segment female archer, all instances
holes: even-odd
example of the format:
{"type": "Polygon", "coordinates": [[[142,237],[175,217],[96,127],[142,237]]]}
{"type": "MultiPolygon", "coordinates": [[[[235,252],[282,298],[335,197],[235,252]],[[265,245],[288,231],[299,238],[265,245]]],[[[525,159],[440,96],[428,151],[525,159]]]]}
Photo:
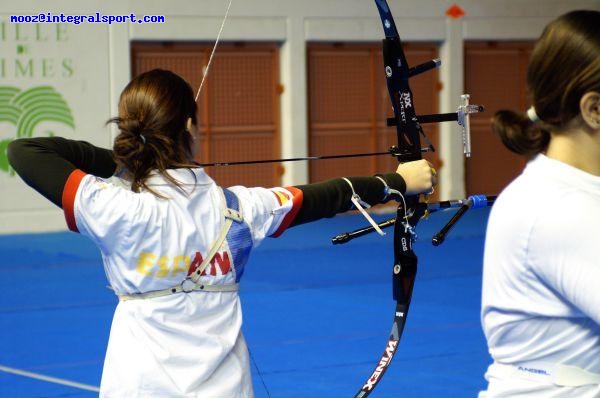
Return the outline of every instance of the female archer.
{"type": "Polygon", "coordinates": [[[597,230],[600,223],[600,11],[573,11],[558,18],[547,26],[533,51],[526,80],[534,105],[524,114],[501,110],[494,116],[493,127],[508,148],[530,159],[524,171],[499,196],[491,212],[485,245],[481,318],[490,353],[494,361],[487,371],[488,388],[479,397],[567,397],[590,398],[600,396],[600,263],[599,257],[600,235],[597,230]]]}
{"type": "Polygon", "coordinates": [[[241,333],[242,315],[237,288],[250,252],[265,238],[278,236],[288,228],[350,210],[357,197],[369,204],[382,203],[402,195],[414,195],[431,190],[436,183],[435,172],[426,160],[401,164],[395,172],[369,177],[351,177],[295,187],[249,188],[237,186],[222,190],[194,161],[198,133],[194,95],[190,86],[179,76],[164,70],[154,70],[135,77],[121,93],[118,117],[112,120],[119,129],[112,151],[96,147],[88,143],[60,138],[35,138],[12,141],[8,149],[10,163],[24,181],[63,210],[69,228],[90,238],[101,252],[107,277],[119,300],[113,319],[100,388],[100,397],[253,397],[247,346],[241,333]]]}

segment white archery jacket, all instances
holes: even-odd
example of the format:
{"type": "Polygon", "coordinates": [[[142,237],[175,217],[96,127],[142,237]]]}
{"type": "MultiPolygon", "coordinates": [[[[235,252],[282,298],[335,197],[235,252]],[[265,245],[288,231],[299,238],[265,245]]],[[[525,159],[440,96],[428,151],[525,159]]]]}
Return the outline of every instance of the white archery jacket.
{"type": "MultiPolygon", "coordinates": [[[[182,189],[176,187],[158,174],[151,176],[147,185],[166,198],[160,198],[149,192],[133,193],[122,180],[113,178],[106,180],[76,170],[70,176],[63,193],[63,207],[69,228],[90,238],[100,249],[108,282],[117,295],[131,295],[170,288],[178,285],[202,262],[214,243],[223,223],[223,192],[202,168],[169,170],[170,175],[182,183],[182,189]]],[[[253,397],[247,348],[241,331],[242,313],[238,291],[195,291],[145,299],[120,301],[115,310],[103,371],[100,397],[214,397],[253,397]]],[[[251,249],[268,236],[277,236],[285,230],[299,209],[303,195],[296,188],[248,188],[237,186],[229,189],[234,193],[243,221],[232,225],[228,235],[200,277],[199,282],[205,285],[234,285],[239,281],[251,249]]]]}

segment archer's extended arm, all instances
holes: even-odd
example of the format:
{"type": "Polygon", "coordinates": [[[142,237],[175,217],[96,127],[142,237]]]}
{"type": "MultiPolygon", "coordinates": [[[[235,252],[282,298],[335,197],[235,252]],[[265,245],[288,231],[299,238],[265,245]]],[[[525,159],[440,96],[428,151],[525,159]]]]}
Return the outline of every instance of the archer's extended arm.
{"type": "Polygon", "coordinates": [[[74,170],[79,169],[87,173],[102,177],[111,177],[117,167],[112,157],[112,151],[97,147],[87,142],[71,140],[60,137],[36,137],[38,138],[18,139],[13,141],[8,145],[7,153],[10,164],[26,183],[56,205],[62,207],[62,198],[63,190],[69,176],[74,170]]]}

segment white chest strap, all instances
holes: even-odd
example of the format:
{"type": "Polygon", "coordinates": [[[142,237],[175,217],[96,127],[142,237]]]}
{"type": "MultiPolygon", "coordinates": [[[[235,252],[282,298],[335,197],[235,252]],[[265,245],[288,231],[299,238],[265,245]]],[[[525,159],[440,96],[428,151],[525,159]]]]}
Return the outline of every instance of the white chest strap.
{"type": "Polygon", "coordinates": [[[239,283],[216,285],[207,285],[198,283],[202,274],[223,244],[233,222],[241,222],[243,219],[241,212],[227,207],[224,195],[221,190],[222,201],[223,205],[222,210],[224,221],[219,234],[205,258],[192,274],[187,276],[180,284],[169,288],[141,293],[125,294],[118,295],[120,301],[125,301],[137,299],[146,299],[160,297],[178,293],[188,293],[194,291],[217,292],[231,292],[239,290],[239,283]]]}
{"type": "Polygon", "coordinates": [[[561,364],[535,363],[505,364],[494,362],[489,369],[489,373],[493,376],[501,378],[516,378],[540,382],[546,384],[553,384],[558,386],[573,387],[578,387],[588,385],[600,385],[600,374],[593,373],[576,366],[561,364]]]}

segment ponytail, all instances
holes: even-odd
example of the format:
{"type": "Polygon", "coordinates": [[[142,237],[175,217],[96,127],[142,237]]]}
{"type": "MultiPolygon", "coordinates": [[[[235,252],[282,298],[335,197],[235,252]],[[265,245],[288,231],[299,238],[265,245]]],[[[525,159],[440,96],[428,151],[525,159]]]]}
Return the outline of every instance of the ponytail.
{"type": "Polygon", "coordinates": [[[156,69],[140,75],[133,79],[122,92],[119,103],[119,116],[108,121],[117,125],[119,132],[113,146],[114,158],[119,168],[127,171],[131,176],[133,192],[139,192],[142,188],[162,197],[145,183],[152,172],[156,172],[181,189],[181,185],[166,171],[169,169],[194,167],[192,151],[193,139],[186,127],[188,117],[196,125],[196,106],[193,90],[185,80],[170,71],[156,69]]]}
{"type": "Polygon", "coordinates": [[[505,146],[513,152],[530,158],[543,151],[547,148],[550,140],[550,133],[542,128],[540,121],[533,122],[525,113],[519,113],[508,110],[500,110],[492,117],[492,129],[500,138],[505,146]]]}
{"type": "Polygon", "coordinates": [[[600,11],[586,10],[575,10],[563,15],[549,24],[534,47],[527,72],[527,86],[534,109],[529,110],[528,115],[507,110],[497,111],[492,120],[492,128],[508,149],[516,153],[530,158],[537,154],[546,150],[550,141],[550,131],[560,131],[572,121],[580,115],[580,99],[587,92],[600,90],[600,11]]]}

